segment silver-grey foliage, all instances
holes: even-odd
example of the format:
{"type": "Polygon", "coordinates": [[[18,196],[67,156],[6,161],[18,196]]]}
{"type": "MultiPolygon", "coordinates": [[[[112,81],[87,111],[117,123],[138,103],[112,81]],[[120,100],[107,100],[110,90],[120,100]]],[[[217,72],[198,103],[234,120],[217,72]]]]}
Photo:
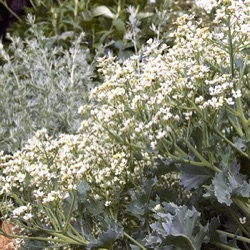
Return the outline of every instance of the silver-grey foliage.
{"type": "Polygon", "coordinates": [[[60,47],[50,47],[48,39],[34,27],[30,30],[34,33],[31,39],[22,40],[14,37],[12,43],[7,50],[0,44],[0,146],[0,150],[12,152],[19,148],[37,129],[46,128],[50,134],[55,134],[61,132],[70,133],[74,133],[79,126],[80,118],[78,114],[78,107],[84,103],[87,99],[87,92],[92,88],[94,75],[93,68],[87,61],[89,53],[87,49],[82,46],[83,36],[78,37],[72,43],[71,47],[67,49],[60,47]]]}

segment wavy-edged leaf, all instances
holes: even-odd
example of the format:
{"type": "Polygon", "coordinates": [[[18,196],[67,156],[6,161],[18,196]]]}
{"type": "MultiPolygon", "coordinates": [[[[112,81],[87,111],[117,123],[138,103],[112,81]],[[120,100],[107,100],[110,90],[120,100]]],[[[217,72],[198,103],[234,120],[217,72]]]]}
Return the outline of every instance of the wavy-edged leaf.
{"type": "Polygon", "coordinates": [[[232,204],[231,196],[232,190],[232,188],[228,186],[227,179],[226,180],[226,175],[225,171],[222,172],[217,174],[213,180],[213,183],[212,181],[214,188],[214,193],[217,198],[217,199],[220,203],[224,203],[229,206],[232,204]]]}
{"type": "Polygon", "coordinates": [[[123,228],[119,225],[113,220],[112,220],[107,231],[101,233],[95,243],[93,243],[89,244],[87,249],[96,249],[103,248],[110,249],[115,241],[123,236],[123,228]]]}
{"type": "Polygon", "coordinates": [[[143,224],[145,220],[145,216],[149,211],[149,202],[153,187],[157,184],[157,178],[148,179],[144,178],[146,179],[143,179],[141,185],[141,189],[137,190],[131,190],[130,194],[131,198],[131,202],[126,206],[126,211],[129,212],[139,219],[143,224]]]}
{"type": "Polygon", "coordinates": [[[229,172],[228,169],[225,169],[221,172],[216,174],[216,175],[213,180],[211,185],[207,188],[207,192],[202,196],[206,197],[215,198],[217,199],[219,203],[223,203],[229,206],[233,203],[233,199],[231,198],[250,198],[250,183],[246,181],[245,176],[240,173],[239,174],[239,169],[238,165],[234,165],[233,172],[229,172]]]}
{"type": "Polygon", "coordinates": [[[198,166],[194,166],[186,164],[183,164],[179,167],[180,171],[180,183],[186,188],[184,189],[190,190],[194,188],[198,188],[202,185],[209,179],[211,178],[207,169],[198,166]]]}
{"type": "Polygon", "coordinates": [[[173,203],[163,203],[163,207],[159,212],[154,209],[151,209],[156,213],[154,217],[158,220],[150,225],[152,229],[152,233],[144,239],[145,245],[152,248],[163,249],[167,249],[166,246],[172,246],[177,247],[173,249],[184,249],[191,250],[200,249],[201,245],[205,238],[205,237],[209,237],[209,233],[210,229],[209,225],[202,227],[200,223],[200,214],[195,208],[189,209],[185,206],[178,206],[173,203]]]}

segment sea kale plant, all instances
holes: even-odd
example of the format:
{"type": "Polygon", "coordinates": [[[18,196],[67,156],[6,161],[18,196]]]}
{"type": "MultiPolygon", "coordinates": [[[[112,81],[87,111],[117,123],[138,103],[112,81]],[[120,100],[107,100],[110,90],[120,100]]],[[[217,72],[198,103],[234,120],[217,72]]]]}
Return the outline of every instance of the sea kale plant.
{"type": "Polygon", "coordinates": [[[73,249],[193,249],[250,249],[250,209],[249,156],[250,124],[249,109],[250,73],[249,69],[250,27],[250,1],[221,0],[217,2],[213,28],[205,27],[192,16],[184,15],[177,20],[177,28],[171,35],[175,42],[172,48],[154,39],[149,40],[143,49],[125,61],[120,61],[116,57],[108,56],[99,59],[99,71],[103,74],[104,83],[90,91],[90,101],[79,109],[83,119],[77,135],[62,134],[56,138],[50,137],[45,130],[38,131],[21,150],[10,156],[2,155],[0,159],[1,169],[1,210],[3,218],[17,225],[9,236],[18,238],[16,248],[27,249],[46,249],[50,248],[73,249]]]}
{"type": "Polygon", "coordinates": [[[29,31],[33,36],[23,40],[18,38],[14,38],[10,46],[5,49],[1,43],[0,48],[0,111],[0,149],[9,152],[13,152],[21,147],[22,143],[28,139],[35,130],[46,128],[50,134],[55,134],[60,132],[69,133],[75,133],[80,123],[80,117],[77,112],[78,107],[87,100],[87,92],[93,87],[94,67],[89,61],[89,53],[83,35],[73,40],[71,45],[68,50],[61,47],[50,46],[50,39],[44,36],[34,24],[34,18],[28,17],[31,27],[29,31]]]}

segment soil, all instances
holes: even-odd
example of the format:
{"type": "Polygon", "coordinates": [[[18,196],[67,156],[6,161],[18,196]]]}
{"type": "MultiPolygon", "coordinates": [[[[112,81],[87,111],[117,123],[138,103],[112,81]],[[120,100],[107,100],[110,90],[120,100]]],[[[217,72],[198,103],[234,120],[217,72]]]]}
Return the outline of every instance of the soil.
{"type": "MultiPolygon", "coordinates": [[[[0,250],[14,250],[14,240],[0,235],[0,250]]],[[[8,225],[6,222],[2,222],[1,225],[1,229],[7,233],[10,233],[12,227],[13,227],[12,225],[8,225]]]]}

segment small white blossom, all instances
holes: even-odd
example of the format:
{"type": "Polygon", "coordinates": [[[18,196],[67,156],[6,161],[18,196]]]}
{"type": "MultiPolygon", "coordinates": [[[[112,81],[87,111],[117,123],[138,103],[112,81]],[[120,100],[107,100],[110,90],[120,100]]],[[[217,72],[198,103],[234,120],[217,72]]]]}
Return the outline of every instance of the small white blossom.
{"type": "Polygon", "coordinates": [[[240,98],[242,96],[241,91],[242,90],[235,90],[237,91],[233,90],[232,91],[233,97],[236,98],[240,98]]]}
{"type": "Polygon", "coordinates": [[[157,204],[154,209],[154,210],[158,212],[162,211],[162,206],[159,204],[157,204]]]}
{"type": "Polygon", "coordinates": [[[243,218],[239,218],[239,220],[241,224],[246,224],[246,220],[247,222],[246,217],[241,217],[243,218]]]}

